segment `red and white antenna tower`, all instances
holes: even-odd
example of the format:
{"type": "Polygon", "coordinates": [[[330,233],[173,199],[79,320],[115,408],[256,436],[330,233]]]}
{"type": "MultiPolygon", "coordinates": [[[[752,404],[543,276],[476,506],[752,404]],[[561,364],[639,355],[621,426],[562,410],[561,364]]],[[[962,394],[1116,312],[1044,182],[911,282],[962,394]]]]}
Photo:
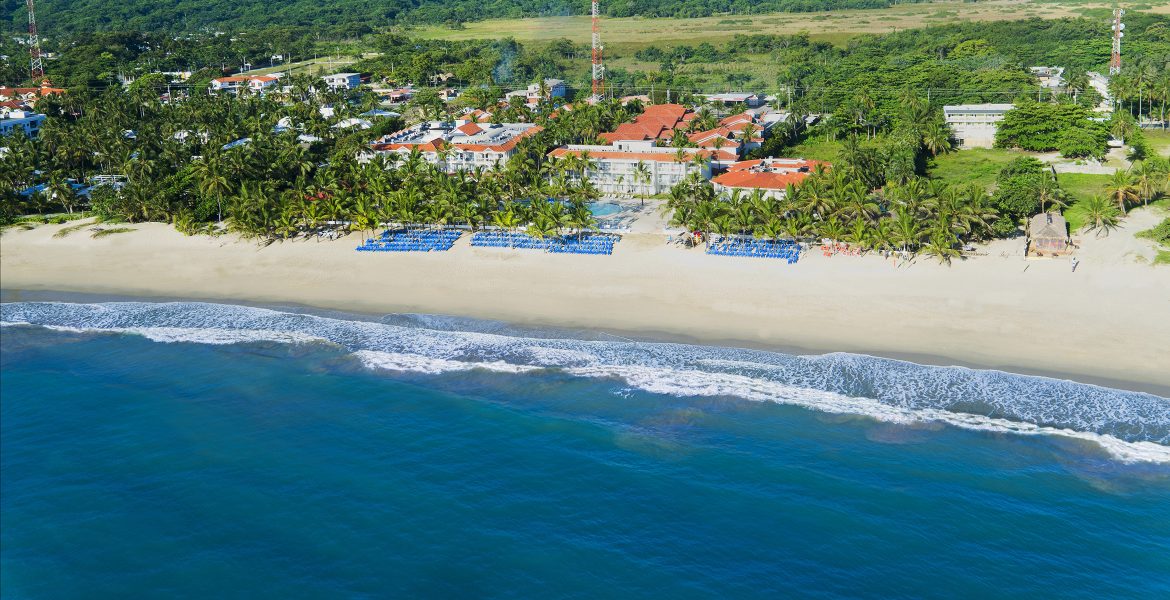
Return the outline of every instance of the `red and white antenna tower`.
{"type": "Polygon", "coordinates": [[[602,55],[602,47],[600,38],[599,19],[599,0],[592,0],[592,98],[595,102],[601,100],[603,89],[604,69],[602,55]]]}
{"type": "Polygon", "coordinates": [[[30,75],[33,80],[43,77],[44,72],[39,39],[36,23],[35,16],[34,0],[26,0],[29,24],[28,29],[29,33],[28,40],[31,58],[30,65],[30,75]]]}
{"type": "Polygon", "coordinates": [[[1121,73],[1121,39],[1124,35],[1123,31],[1125,27],[1121,20],[1125,12],[1122,8],[1118,8],[1113,11],[1112,31],[1113,35],[1112,44],[1112,53],[1109,71],[1110,75],[1116,75],[1121,73]]]}

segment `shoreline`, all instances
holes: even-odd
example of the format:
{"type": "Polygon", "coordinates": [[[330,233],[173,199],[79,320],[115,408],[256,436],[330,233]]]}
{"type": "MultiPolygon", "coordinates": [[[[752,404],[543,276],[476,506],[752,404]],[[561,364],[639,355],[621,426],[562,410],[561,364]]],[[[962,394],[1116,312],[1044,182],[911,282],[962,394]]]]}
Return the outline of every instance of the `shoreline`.
{"type": "Polygon", "coordinates": [[[682,333],[585,328],[553,324],[507,322],[464,315],[451,315],[431,313],[381,312],[359,312],[331,306],[316,306],[294,303],[257,302],[239,299],[128,295],[80,291],[0,289],[0,303],[17,302],[56,302],[79,303],[128,302],[198,302],[244,306],[336,318],[364,318],[375,319],[390,314],[431,316],[501,324],[512,330],[501,335],[523,335],[533,329],[576,338],[649,343],[676,344],[745,349],[805,356],[830,354],[838,352],[911,363],[922,366],[949,367],[997,371],[1013,374],[1063,380],[1120,390],[1143,392],[1170,398],[1170,384],[1143,384],[1097,376],[1014,366],[980,364],[944,356],[895,351],[891,352],[873,353],[761,343],[743,340],[693,337],[682,333]]]}
{"type": "Polygon", "coordinates": [[[1081,267],[1073,274],[1066,261],[1029,262],[993,254],[944,267],[927,258],[897,269],[877,256],[827,258],[813,252],[793,266],[781,261],[708,256],[701,251],[665,247],[662,234],[628,234],[609,257],[554,255],[519,250],[470,248],[466,236],[446,253],[356,253],[357,235],[333,241],[284,241],[265,246],[232,238],[186,237],[164,224],[134,224],[136,231],[94,239],[83,233],[53,239],[59,225],[5,233],[0,239],[0,287],[7,302],[28,294],[89,294],[100,298],[181,299],[269,306],[296,306],[369,315],[408,313],[458,316],[516,325],[591,331],[615,337],[751,348],[797,354],[847,352],[941,366],[961,366],[1056,378],[1170,396],[1170,343],[1170,270],[1097,258],[1091,252],[1081,253],[1081,267]]]}

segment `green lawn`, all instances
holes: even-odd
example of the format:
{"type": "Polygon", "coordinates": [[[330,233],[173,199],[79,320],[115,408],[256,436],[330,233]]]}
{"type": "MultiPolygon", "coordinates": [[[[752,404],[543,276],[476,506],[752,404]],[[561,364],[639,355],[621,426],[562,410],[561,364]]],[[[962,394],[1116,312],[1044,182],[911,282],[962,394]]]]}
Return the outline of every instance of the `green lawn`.
{"type": "Polygon", "coordinates": [[[1170,157],[1170,130],[1145,130],[1144,135],[1154,153],[1170,157]]]}
{"type": "Polygon", "coordinates": [[[930,177],[952,184],[966,184],[973,183],[989,188],[993,185],[1000,170],[1011,161],[1028,154],[1017,150],[972,148],[954,151],[935,157],[930,166],[930,177]]]}
{"type": "Polygon", "coordinates": [[[806,139],[801,143],[785,149],[780,152],[782,156],[790,158],[804,158],[832,162],[836,160],[842,145],[839,140],[827,139],[823,136],[818,135],[806,139]]]}

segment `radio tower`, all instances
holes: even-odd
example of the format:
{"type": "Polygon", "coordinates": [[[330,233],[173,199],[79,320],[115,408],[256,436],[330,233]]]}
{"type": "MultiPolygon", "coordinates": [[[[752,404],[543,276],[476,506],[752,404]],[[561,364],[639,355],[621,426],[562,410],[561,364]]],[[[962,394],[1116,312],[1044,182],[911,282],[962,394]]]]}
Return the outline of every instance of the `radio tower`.
{"type": "Polygon", "coordinates": [[[604,69],[602,55],[602,47],[600,39],[599,20],[599,0],[592,0],[592,100],[596,102],[601,100],[603,89],[604,69]]]}
{"type": "Polygon", "coordinates": [[[43,65],[40,46],[35,17],[34,0],[26,0],[29,24],[28,29],[29,33],[28,40],[31,58],[30,65],[30,76],[34,81],[44,76],[43,65]]]}
{"type": "Polygon", "coordinates": [[[1109,72],[1111,76],[1120,74],[1121,70],[1121,40],[1124,35],[1123,31],[1125,27],[1121,20],[1125,12],[1122,8],[1118,8],[1113,11],[1112,31],[1113,35],[1112,42],[1112,53],[1109,72]]]}

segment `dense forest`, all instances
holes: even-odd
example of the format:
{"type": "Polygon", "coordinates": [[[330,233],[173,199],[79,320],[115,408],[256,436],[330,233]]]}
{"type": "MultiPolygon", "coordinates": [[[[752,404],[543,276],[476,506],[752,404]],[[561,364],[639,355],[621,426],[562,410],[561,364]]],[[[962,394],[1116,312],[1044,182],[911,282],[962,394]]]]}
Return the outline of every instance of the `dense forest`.
{"type": "MultiPolygon", "coordinates": [[[[38,11],[44,15],[47,33],[132,29],[141,30],[191,31],[209,28],[231,31],[277,25],[328,27],[344,26],[358,33],[377,27],[400,23],[457,23],[492,18],[576,15],[589,14],[588,0],[175,0],[164,2],[156,0],[38,0],[38,11]]],[[[610,16],[697,17],[728,13],[733,14],[815,11],[852,8],[883,8],[898,3],[893,0],[609,0],[602,4],[604,13],[610,16]]],[[[1,0],[0,5],[0,23],[10,23],[19,31],[25,21],[24,2],[20,0],[1,0]]]]}

